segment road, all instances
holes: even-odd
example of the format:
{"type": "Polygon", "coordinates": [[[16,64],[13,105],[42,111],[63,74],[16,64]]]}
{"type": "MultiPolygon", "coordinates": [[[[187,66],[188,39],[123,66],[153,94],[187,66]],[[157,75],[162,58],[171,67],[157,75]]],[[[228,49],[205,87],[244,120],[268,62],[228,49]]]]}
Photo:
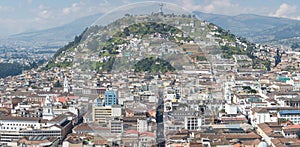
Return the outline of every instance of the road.
{"type": "Polygon", "coordinates": [[[157,142],[157,146],[160,147],[164,147],[165,145],[164,129],[163,114],[164,110],[163,93],[163,89],[160,88],[158,91],[158,105],[156,110],[156,114],[157,130],[156,136],[157,142]]]}

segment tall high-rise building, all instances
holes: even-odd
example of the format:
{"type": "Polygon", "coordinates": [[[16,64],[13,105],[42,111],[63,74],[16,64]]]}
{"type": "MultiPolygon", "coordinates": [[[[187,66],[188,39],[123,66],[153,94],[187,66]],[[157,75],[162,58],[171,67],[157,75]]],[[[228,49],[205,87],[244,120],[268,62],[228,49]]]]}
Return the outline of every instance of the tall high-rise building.
{"type": "Polygon", "coordinates": [[[110,88],[110,90],[109,88],[106,92],[105,90],[105,106],[109,106],[118,104],[118,97],[116,91],[115,91],[110,88]]]}

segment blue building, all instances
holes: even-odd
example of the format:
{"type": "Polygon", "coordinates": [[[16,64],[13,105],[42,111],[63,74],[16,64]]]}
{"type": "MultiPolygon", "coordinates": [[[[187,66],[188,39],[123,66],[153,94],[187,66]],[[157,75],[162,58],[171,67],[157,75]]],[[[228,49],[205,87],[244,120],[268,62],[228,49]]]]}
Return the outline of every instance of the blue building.
{"type": "Polygon", "coordinates": [[[118,99],[116,91],[110,89],[106,91],[105,92],[105,106],[109,106],[113,105],[118,104],[118,99]]]}
{"type": "Polygon", "coordinates": [[[295,124],[300,124],[300,110],[280,110],[278,113],[277,117],[280,119],[282,119],[289,120],[295,124]]]}

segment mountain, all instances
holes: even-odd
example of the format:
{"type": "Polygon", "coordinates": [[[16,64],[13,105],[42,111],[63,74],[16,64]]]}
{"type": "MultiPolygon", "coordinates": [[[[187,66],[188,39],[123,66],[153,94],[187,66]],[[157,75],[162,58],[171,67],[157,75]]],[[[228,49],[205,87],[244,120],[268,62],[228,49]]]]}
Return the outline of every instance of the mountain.
{"type": "Polygon", "coordinates": [[[230,31],[235,34],[246,38],[251,41],[260,43],[265,42],[291,38],[299,36],[300,32],[299,25],[300,21],[291,19],[272,17],[255,15],[253,14],[242,14],[234,16],[221,15],[215,14],[202,13],[197,11],[198,12],[194,12],[200,19],[208,21],[220,26],[225,29],[230,31]]]}
{"type": "Polygon", "coordinates": [[[271,43],[275,45],[278,44],[282,44],[290,46],[294,43],[296,43],[300,41],[299,39],[300,33],[300,22],[299,22],[288,25],[286,25],[269,29],[261,31],[256,34],[256,40],[258,40],[261,42],[267,42],[271,44],[271,43]]]}
{"type": "Polygon", "coordinates": [[[1,40],[7,44],[8,44],[12,42],[17,42],[21,45],[25,44],[28,46],[32,45],[33,46],[37,45],[44,46],[49,45],[62,46],[64,45],[71,40],[75,38],[73,37],[81,33],[85,28],[89,26],[99,18],[102,14],[94,14],[96,15],[92,15],[80,18],[70,23],[60,26],[44,30],[35,31],[31,32],[27,32],[13,35],[1,40]]]}
{"type": "MultiPolygon", "coordinates": [[[[276,45],[276,44],[283,43],[288,44],[290,39],[291,40],[294,38],[299,36],[300,32],[299,25],[300,27],[300,21],[283,18],[272,17],[255,15],[253,14],[242,14],[233,16],[205,13],[197,11],[192,12],[198,16],[201,20],[205,20],[209,22],[213,23],[239,36],[246,38],[250,41],[257,43],[271,42],[276,45]]],[[[71,40],[77,35],[81,33],[84,29],[89,26],[99,18],[103,14],[96,14],[80,18],[70,23],[57,27],[44,30],[23,33],[10,36],[8,38],[0,40],[1,44],[8,44],[16,42],[20,44],[26,44],[30,46],[41,45],[51,45],[62,46],[71,40]]]]}
{"type": "Polygon", "coordinates": [[[256,56],[255,51],[260,51],[255,45],[240,37],[236,36],[230,32],[221,28],[211,23],[197,19],[193,16],[169,14],[161,15],[155,13],[146,15],[127,15],[105,26],[92,26],[87,29],[73,41],[58,51],[53,58],[43,69],[52,69],[56,67],[67,68],[72,68],[80,71],[103,72],[122,72],[123,70],[138,71],[159,72],[174,71],[173,66],[176,70],[205,68],[211,70],[206,66],[212,63],[236,62],[242,58],[242,64],[238,65],[241,68],[261,68],[270,70],[271,61],[256,56]],[[163,60],[154,60],[159,58],[163,60]],[[143,65],[142,69],[139,65],[143,65]]]}

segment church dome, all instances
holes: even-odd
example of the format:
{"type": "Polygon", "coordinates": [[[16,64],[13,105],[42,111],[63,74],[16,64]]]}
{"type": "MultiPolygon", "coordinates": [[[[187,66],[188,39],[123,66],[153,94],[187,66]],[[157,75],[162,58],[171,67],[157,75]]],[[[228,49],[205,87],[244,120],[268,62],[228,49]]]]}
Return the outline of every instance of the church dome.
{"type": "Polygon", "coordinates": [[[263,141],[259,143],[258,146],[259,147],[268,147],[268,144],[265,142],[263,141]]]}

